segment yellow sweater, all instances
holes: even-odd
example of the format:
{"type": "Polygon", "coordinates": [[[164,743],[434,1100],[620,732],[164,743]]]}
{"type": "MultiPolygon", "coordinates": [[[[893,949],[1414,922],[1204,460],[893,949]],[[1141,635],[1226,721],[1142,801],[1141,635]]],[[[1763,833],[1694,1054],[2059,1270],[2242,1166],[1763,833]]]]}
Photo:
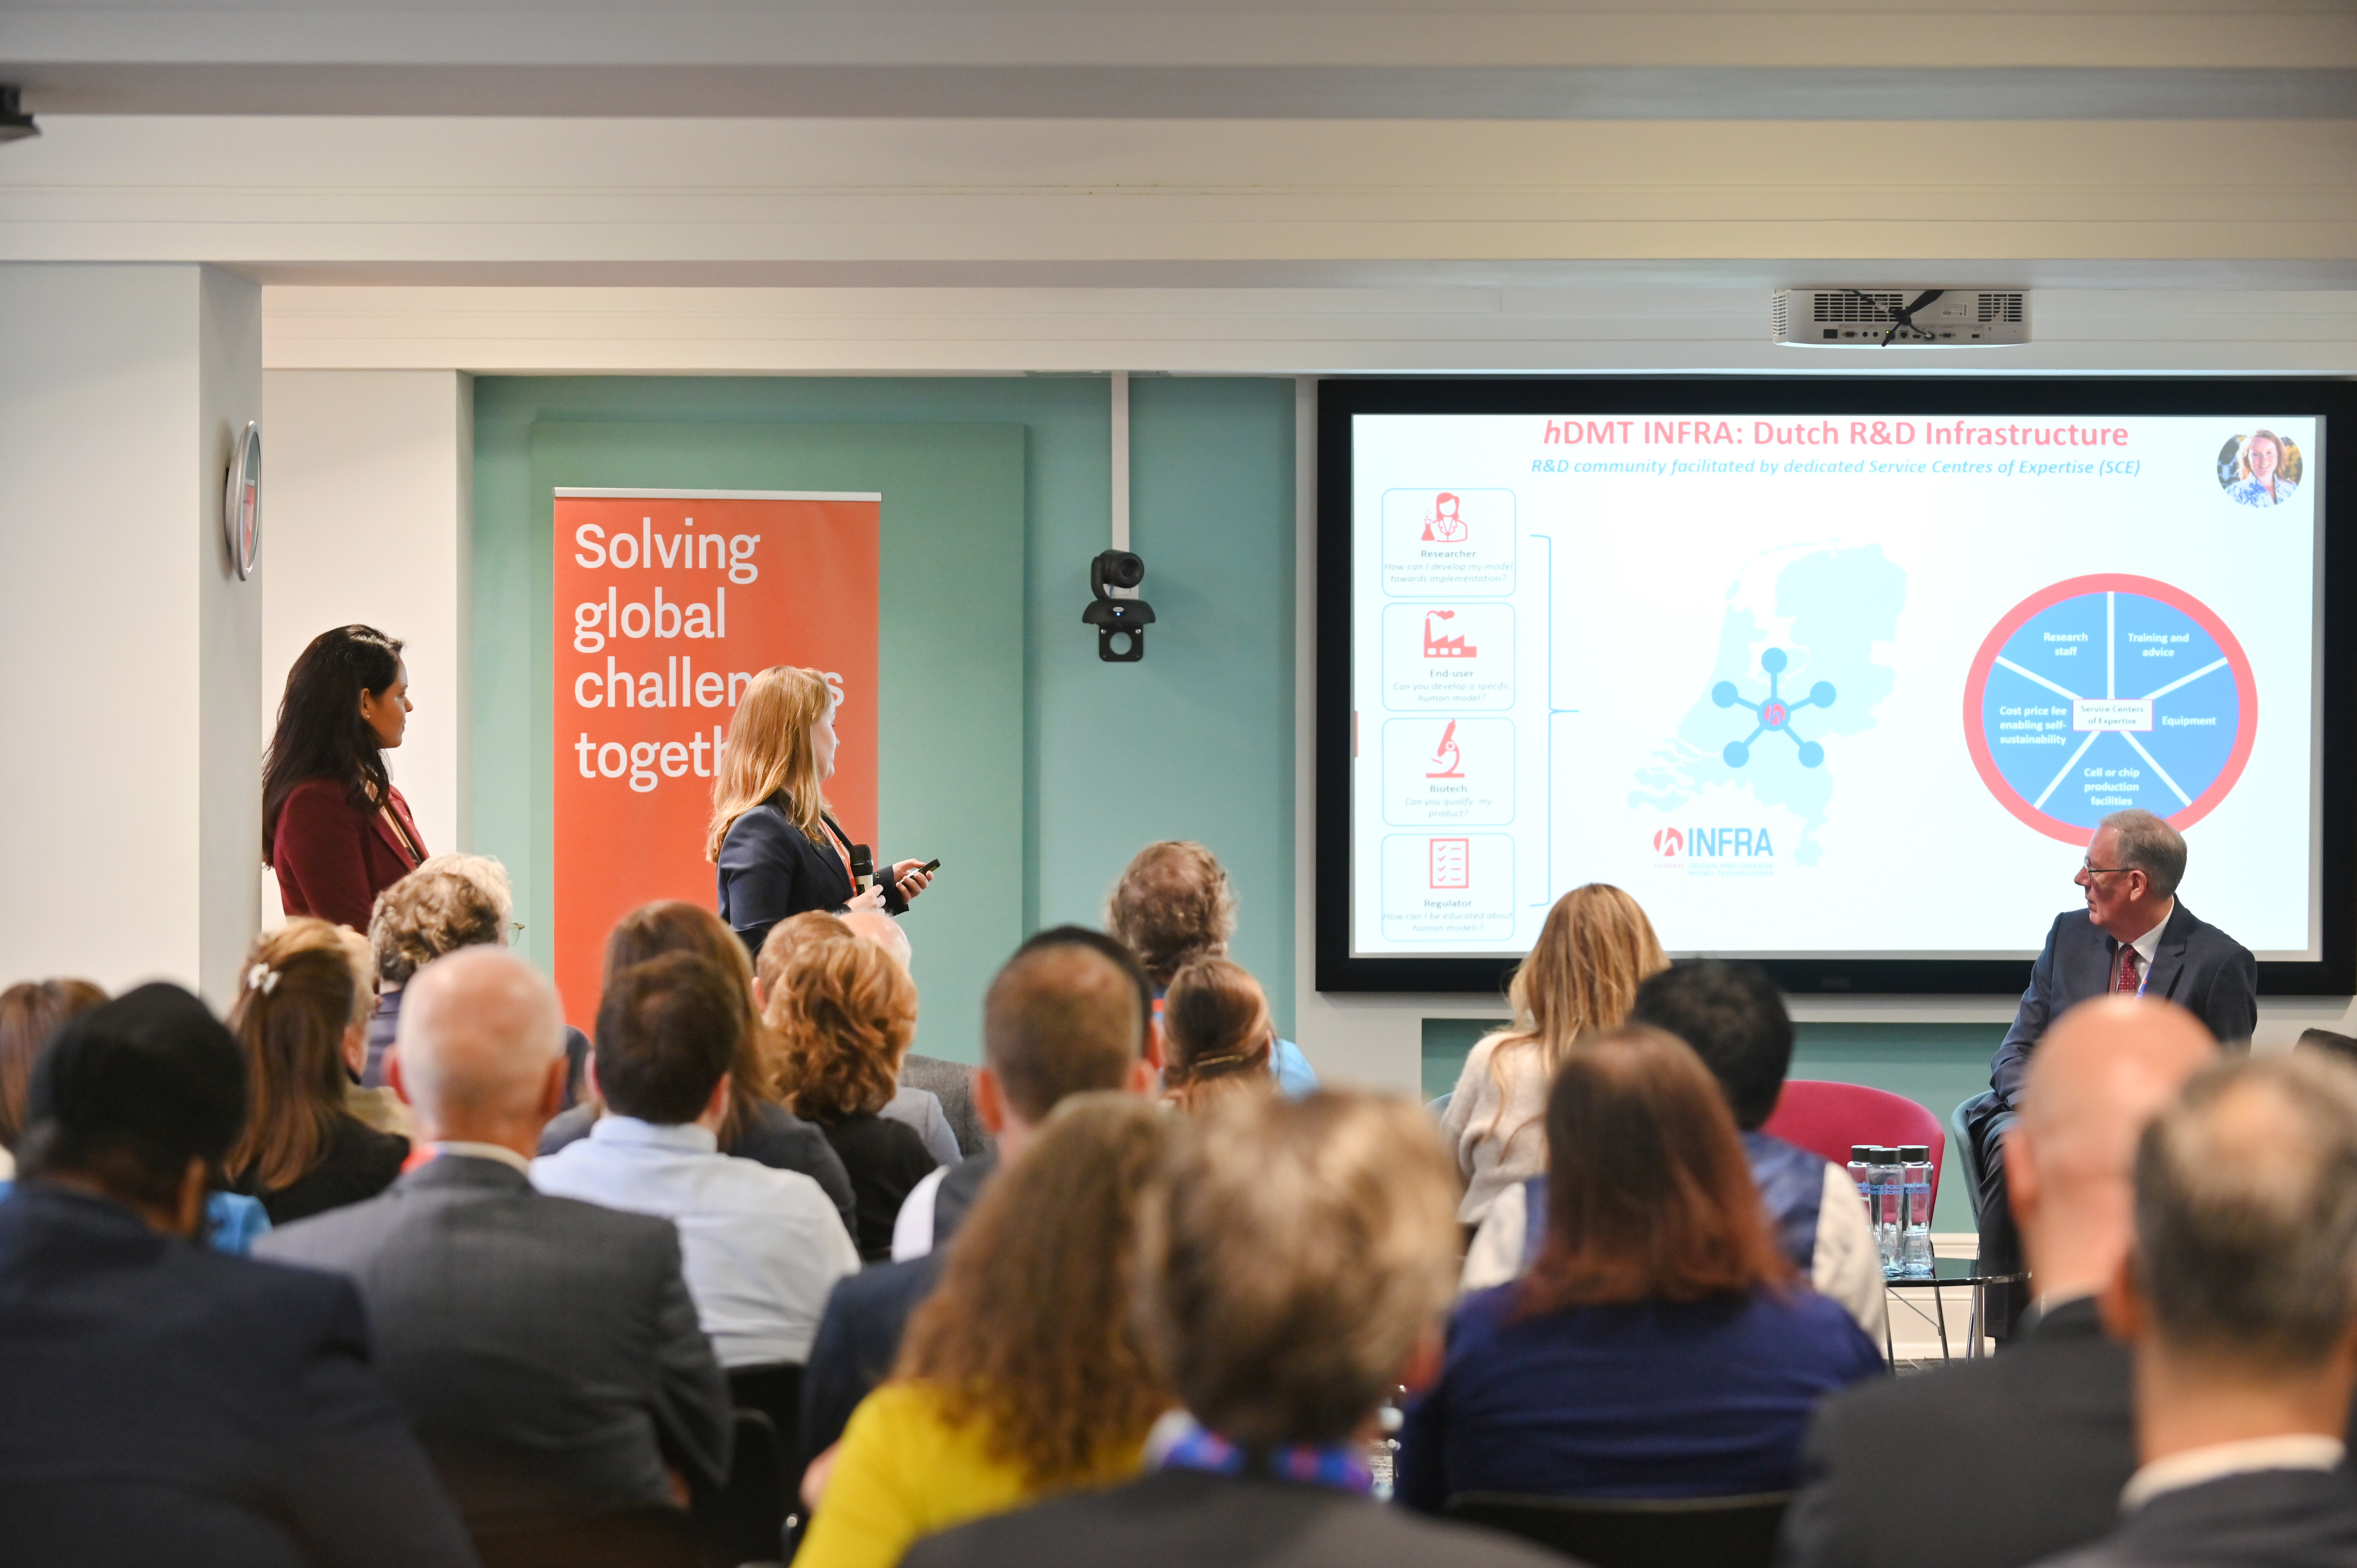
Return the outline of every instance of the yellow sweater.
{"type": "MultiPolygon", "coordinates": [[[[845,1430],[818,1510],[796,1559],[796,1568],[893,1568],[919,1538],[980,1518],[1022,1507],[1048,1494],[1031,1488],[1020,1468],[988,1454],[983,1420],[954,1426],[944,1419],[938,1391],[926,1384],[902,1382],[882,1386],[858,1405],[845,1430]]],[[[1139,1473],[1147,1430],[1141,1428],[1133,1441],[1111,1446],[1095,1471],[1074,1485],[1104,1487],[1139,1473]]]]}

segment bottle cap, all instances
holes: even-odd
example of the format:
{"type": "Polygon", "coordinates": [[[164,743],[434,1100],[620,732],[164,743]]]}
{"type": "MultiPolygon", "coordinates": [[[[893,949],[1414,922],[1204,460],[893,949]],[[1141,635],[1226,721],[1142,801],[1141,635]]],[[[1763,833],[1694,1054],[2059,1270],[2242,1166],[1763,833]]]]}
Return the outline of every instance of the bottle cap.
{"type": "Polygon", "coordinates": [[[1870,1163],[1873,1149],[1872,1145],[1858,1144],[1851,1146],[1850,1158],[1853,1163],[1870,1163]]]}
{"type": "Polygon", "coordinates": [[[1889,1146],[1875,1146],[1869,1155],[1869,1162],[1878,1165],[1896,1165],[1901,1163],[1900,1152],[1897,1148],[1889,1146]]]}
{"type": "Polygon", "coordinates": [[[1899,1147],[1899,1154],[1903,1161],[1912,1163],[1928,1163],[1931,1157],[1931,1150],[1929,1145],[1903,1145],[1899,1147]]]}

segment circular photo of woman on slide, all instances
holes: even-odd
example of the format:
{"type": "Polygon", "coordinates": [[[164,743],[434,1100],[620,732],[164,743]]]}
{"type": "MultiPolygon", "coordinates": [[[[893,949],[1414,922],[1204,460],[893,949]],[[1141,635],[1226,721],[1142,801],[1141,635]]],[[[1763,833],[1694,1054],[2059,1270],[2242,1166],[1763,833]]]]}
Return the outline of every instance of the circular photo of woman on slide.
{"type": "Polygon", "coordinates": [[[2260,429],[2231,438],[2221,449],[2218,459],[2219,482],[2230,499],[2247,506],[2270,507],[2288,501],[2297,492],[2304,466],[2298,446],[2267,430],[2260,429]]]}

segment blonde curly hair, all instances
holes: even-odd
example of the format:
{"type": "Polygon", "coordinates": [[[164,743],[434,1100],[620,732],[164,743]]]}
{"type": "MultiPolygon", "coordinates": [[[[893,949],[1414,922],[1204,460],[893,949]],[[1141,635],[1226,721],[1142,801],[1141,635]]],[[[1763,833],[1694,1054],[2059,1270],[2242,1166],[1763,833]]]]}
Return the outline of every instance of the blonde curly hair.
{"type": "Polygon", "coordinates": [[[378,895],[370,916],[368,940],[379,979],[391,985],[403,985],[424,964],[460,947],[500,943],[514,903],[508,874],[500,861],[486,855],[453,853],[432,856],[378,895]]]}
{"type": "Polygon", "coordinates": [[[769,1004],[768,1022],[780,1041],[782,1055],[778,1084],[790,1109],[811,1120],[830,1123],[880,1111],[897,1092],[899,1066],[912,1041],[918,1013],[918,991],[905,970],[879,946],[854,936],[814,940],[796,948],[769,1004]]]}

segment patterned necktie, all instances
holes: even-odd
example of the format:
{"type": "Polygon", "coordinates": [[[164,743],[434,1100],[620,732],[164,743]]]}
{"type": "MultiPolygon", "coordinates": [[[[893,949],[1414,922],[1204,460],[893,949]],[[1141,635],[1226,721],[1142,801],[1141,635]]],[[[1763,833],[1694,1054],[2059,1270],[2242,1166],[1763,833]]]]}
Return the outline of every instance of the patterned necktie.
{"type": "Polygon", "coordinates": [[[2124,944],[2121,950],[2121,960],[2115,989],[2118,993],[2135,994],[2139,991],[2136,950],[2132,946],[2124,944]]]}

